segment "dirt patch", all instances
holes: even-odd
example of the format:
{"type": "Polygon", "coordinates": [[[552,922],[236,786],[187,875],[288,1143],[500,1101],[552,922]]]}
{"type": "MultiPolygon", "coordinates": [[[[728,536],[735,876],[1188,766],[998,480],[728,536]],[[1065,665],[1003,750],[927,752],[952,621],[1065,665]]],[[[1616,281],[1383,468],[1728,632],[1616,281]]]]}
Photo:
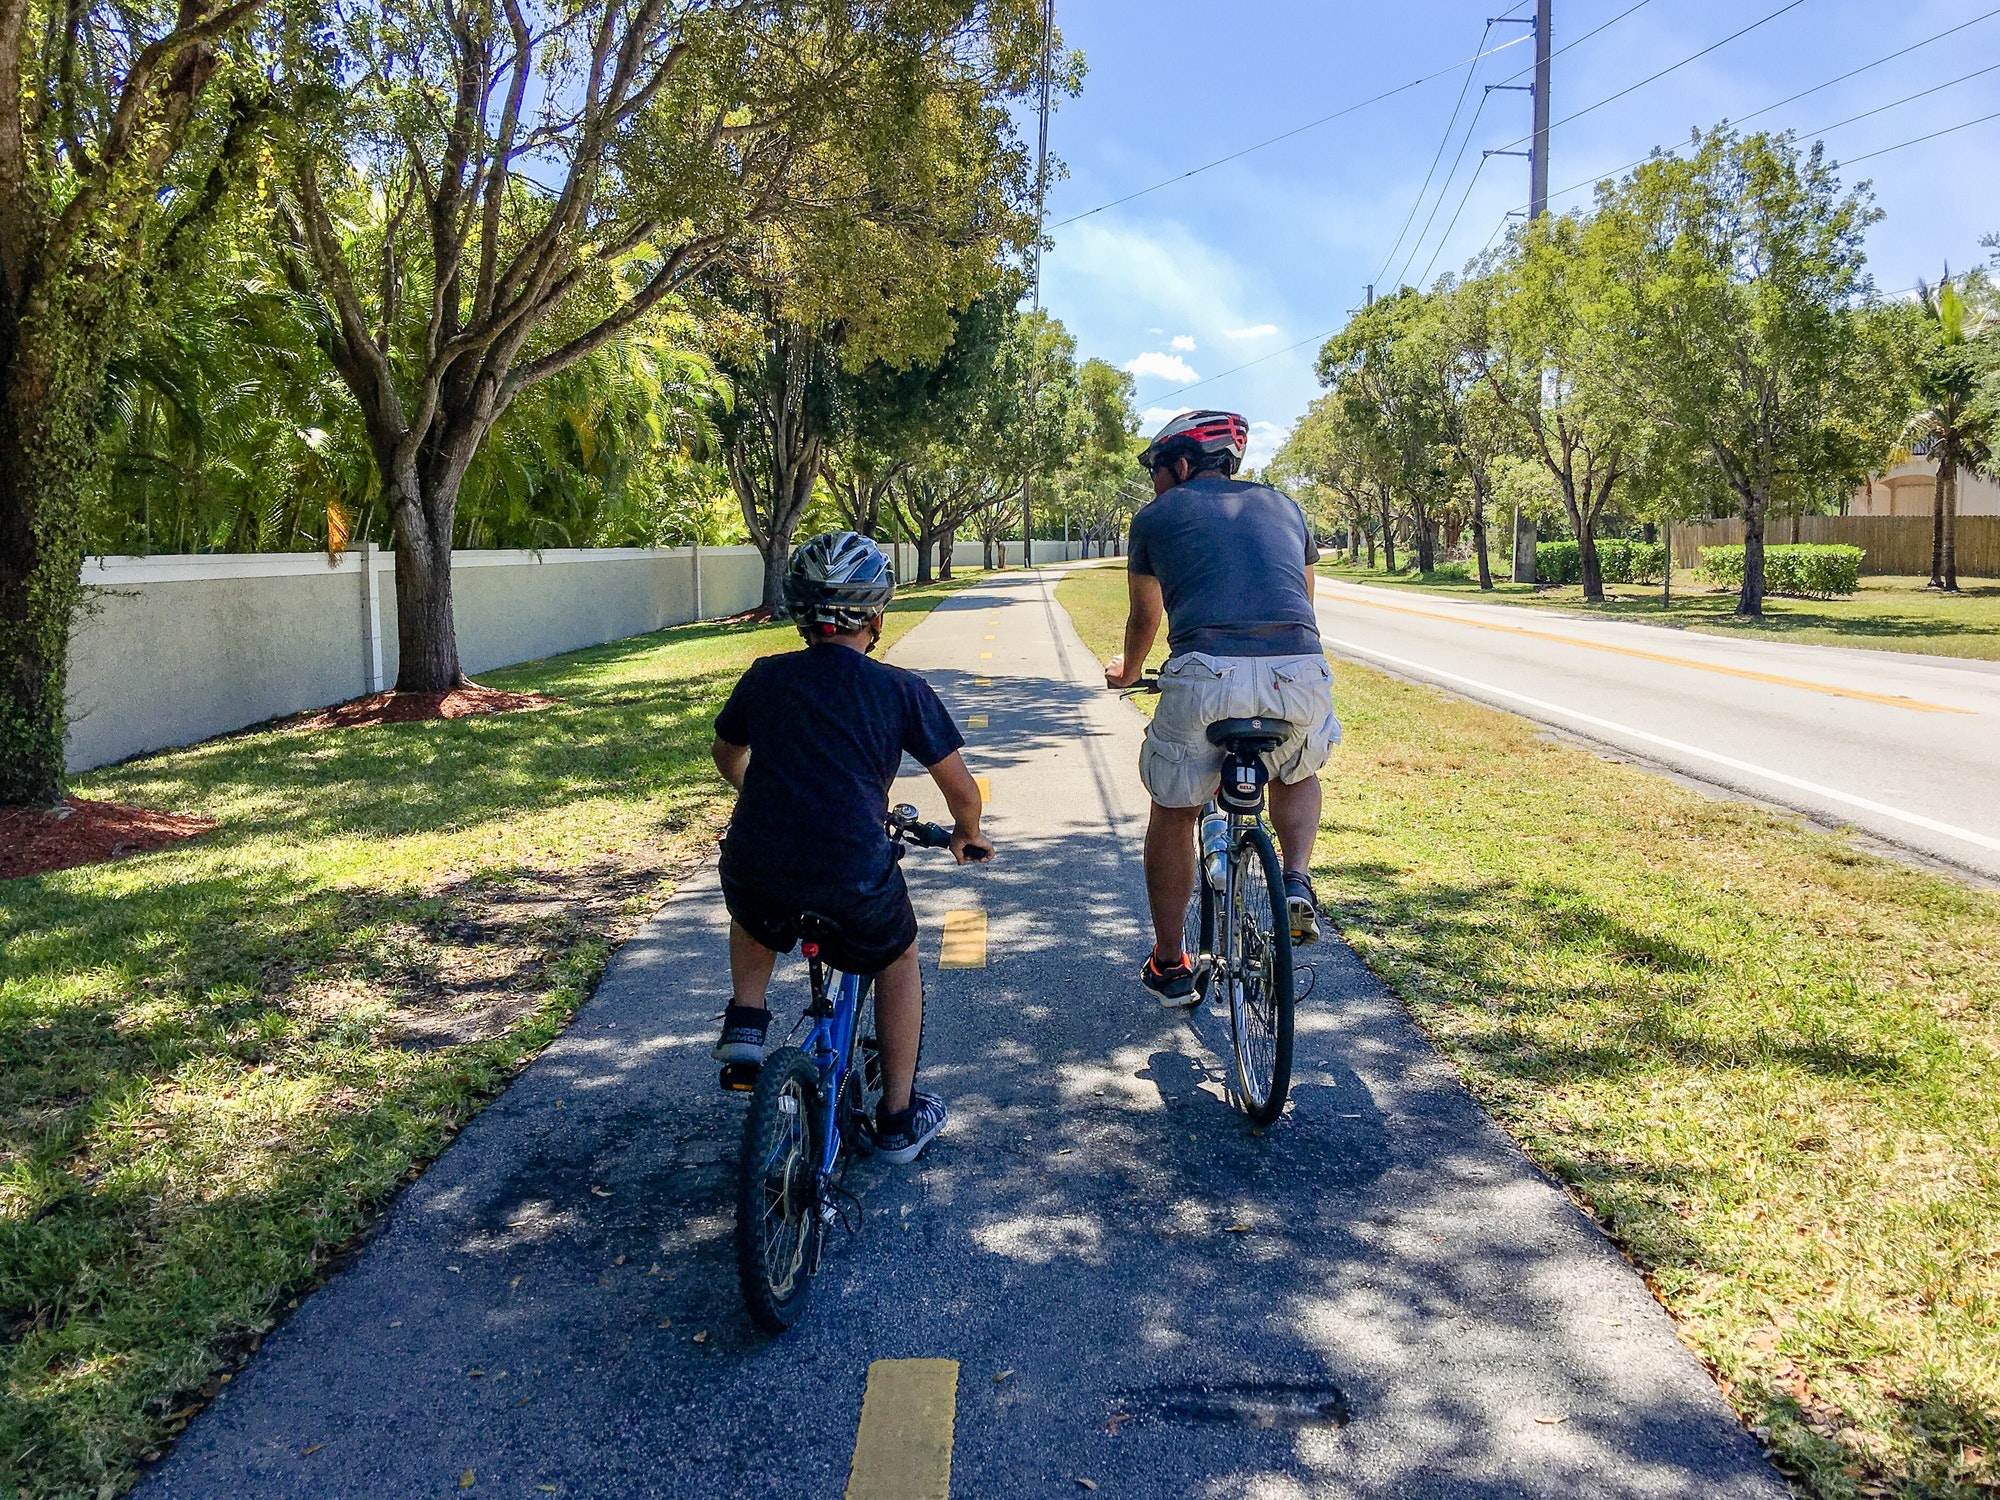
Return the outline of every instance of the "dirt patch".
{"type": "Polygon", "coordinates": [[[214,830],[220,824],[201,816],[156,811],[115,802],[89,801],[71,797],[58,809],[0,809],[0,880],[44,874],[150,851],[214,830]]]}
{"type": "Polygon", "coordinates": [[[468,682],[448,692],[384,692],[367,695],[285,723],[285,728],[318,730],[416,722],[541,709],[561,700],[546,695],[499,691],[468,682]]]}

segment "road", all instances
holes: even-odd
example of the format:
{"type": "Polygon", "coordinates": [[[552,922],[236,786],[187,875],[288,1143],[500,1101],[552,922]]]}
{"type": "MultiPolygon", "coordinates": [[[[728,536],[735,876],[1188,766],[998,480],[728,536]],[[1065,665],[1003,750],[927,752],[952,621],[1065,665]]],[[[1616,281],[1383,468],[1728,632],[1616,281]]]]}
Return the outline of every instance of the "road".
{"type": "Polygon", "coordinates": [[[1425,681],[1640,756],[1697,780],[1806,813],[1994,881],[2000,876],[2000,664],[1892,652],[1728,638],[1614,621],[1593,620],[1322,579],[1317,592],[1321,629],[1330,653],[1425,681]]]}
{"type": "MultiPolygon", "coordinates": [[[[1786,1492],[1633,1270],[1475,1105],[1397,1004],[1338,944],[1320,948],[1289,1114],[1259,1134],[1223,1101],[1219,1019],[1165,1014],[1135,983],[1144,940],[1137,712],[1114,697],[1053,597],[1053,577],[1014,573],[952,597],[900,644],[895,659],[926,674],[970,729],[969,761],[988,781],[997,864],[968,870],[911,854],[929,998],[923,1077],[952,1101],[953,1123],[913,1167],[859,1166],[860,1233],[836,1236],[806,1321],[780,1341],[756,1335],[740,1309],[730,1241],[741,1100],[718,1094],[707,1053],[725,997],[725,921],[711,872],[692,882],[619,954],[575,1024],[400,1198],[377,1240],[277,1331],[137,1491],[145,1500],[365,1496],[760,1497],[920,1500],[954,1496],[1250,1500],[1694,1496],[1779,1500],[1786,1492]],[[984,968],[935,968],[945,913],[985,915],[984,968]]],[[[781,966],[777,995],[796,996],[799,968],[781,966]]],[[[915,777],[907,791],[934,814],[939,800],[915,777]]]]}

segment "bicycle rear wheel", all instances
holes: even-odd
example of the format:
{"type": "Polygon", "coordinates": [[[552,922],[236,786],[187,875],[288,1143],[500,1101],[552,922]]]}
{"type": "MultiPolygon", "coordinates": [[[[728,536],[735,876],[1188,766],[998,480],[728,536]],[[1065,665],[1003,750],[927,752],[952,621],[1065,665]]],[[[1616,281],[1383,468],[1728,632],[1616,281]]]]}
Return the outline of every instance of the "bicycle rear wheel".
{"type": "Polygon", "coordinates": [[[1205,1000],[1209,992],[1215,966],[1215,956],[1219,947],[1217,898],[1205,875],[1197,833],[1196,881],[1184,920],[1182,946],[1193,964],[1195,994],[1205,1000]]]}
{"type": "Polygon", "coordinates": [[[822,1225],[818,1211],[817,1171],[823,1115],[820,1105],[818,1071],[801,1050],[787,1046],[765,1059],[748,1109],[739,1175],[736,1236],[739,1279],[751,1319],[766,1332],[781,1333],[793,1326],[804,1311],[817,1265],[822,1225]]]}
{"type": "Polygon", "coordinates": [[[1260,824],[1242,831],[1233,854],[1227,913],[1224,971],[1236,1065],[1239,1103],[1252,1121],[1266,1125],[1282,1114],[1289,1087],[1294,1041],[1294,976],[1289,921],[1282,868],[1268,831],[1260,824]]]}

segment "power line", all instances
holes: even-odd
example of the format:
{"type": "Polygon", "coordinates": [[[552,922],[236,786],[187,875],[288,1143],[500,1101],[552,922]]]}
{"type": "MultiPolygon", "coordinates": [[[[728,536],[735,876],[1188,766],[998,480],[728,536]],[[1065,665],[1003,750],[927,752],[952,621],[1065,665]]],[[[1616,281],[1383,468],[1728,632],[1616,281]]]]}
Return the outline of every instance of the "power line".
{"type": "MultiPolygon", "coordinates": [[[[1435,173],[1435,169],[1451,139],[1454,128],[1477,69],[1479,57],[1476,53],[1474,59],[1468,64],[1466,74],[1452,111],[1424,179],[1396,239],[1375,276],[1371,281],[1371,285],[1379,282],[1401,246],[1410,226],[1423,203],[1435,173]]],[[[1488,20],[1479,45],[1482,53],[1496,20],[1512,18],[1502,17],[1488,20]]],[[[1473,123],[1476,127],[1478,115],[1476,111],[1473,123]]],[[[1457,170],[1455,161],[1453,171],[1457,170]]],[[[1448,175],[1446,187],[1450,179],[1448,175]]]]}
{"type": "MultiPolygon", "coordinates": [[[[1406,280],[1409,268],[1427,238],[1438,211],[1463,159],[1488,96],[1483,97],[1465,136],[1461,141],[1458,153],[1437,200],[1433,204],[1425,225],[1398,273],[1398,284],[1406,280]]],[[[1476,181],[1478,173],[1477,168],[1474,175],[1476,181]]],[[[1482,157],[1481,166],[1485,163],[1482,157]]]]}
{"type": "Polygon", "coordinates": [[[1837,163],[1842,166],[1849,166],[1941,137],[2000,117],[2000,110],[1979,117],[1855,157],[1837,163]]]}
{"type": "Polygon", "coordinates": [[[1442,252],[1478,181],[1488,157],[1483,156],[1473,175],[1468,181],[1467,187],[1453,216],[1432,254],[1431,260],[1427,264],[1421,280],[1428,281],[1431,271],[1442,252]]]}
{"type": "Polygon", "coordinates": [[[1060,228],[1202,174],[1215,168],[1455,72],[1461,67],[1520,44],[1529,38],[1520,37],[1487,50],[1468,59],[1461,59],[1440,70],[1365,99],[1139,190],[1058,221],[1052,228],[1060,228]]]}

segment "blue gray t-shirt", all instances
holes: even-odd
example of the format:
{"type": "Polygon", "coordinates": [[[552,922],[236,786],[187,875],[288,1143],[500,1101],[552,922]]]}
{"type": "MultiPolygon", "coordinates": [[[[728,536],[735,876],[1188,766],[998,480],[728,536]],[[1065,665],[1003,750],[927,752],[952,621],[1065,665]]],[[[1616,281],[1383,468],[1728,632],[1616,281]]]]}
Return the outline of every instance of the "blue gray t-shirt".
{"type": "Polygon", "coordinates": [[[1169,628],[1169,647],[1175,654],[1196,651],[1218,656],[1289,656],[1321,653],[1309,568],[1320,556],[1300,507],[1286,495],[1266,486],[1205,475],[1170,490],[1141,507],[1131,524],[1128,567],[1132,573],[1155,576],[1161,584],[1169,628]]]}

